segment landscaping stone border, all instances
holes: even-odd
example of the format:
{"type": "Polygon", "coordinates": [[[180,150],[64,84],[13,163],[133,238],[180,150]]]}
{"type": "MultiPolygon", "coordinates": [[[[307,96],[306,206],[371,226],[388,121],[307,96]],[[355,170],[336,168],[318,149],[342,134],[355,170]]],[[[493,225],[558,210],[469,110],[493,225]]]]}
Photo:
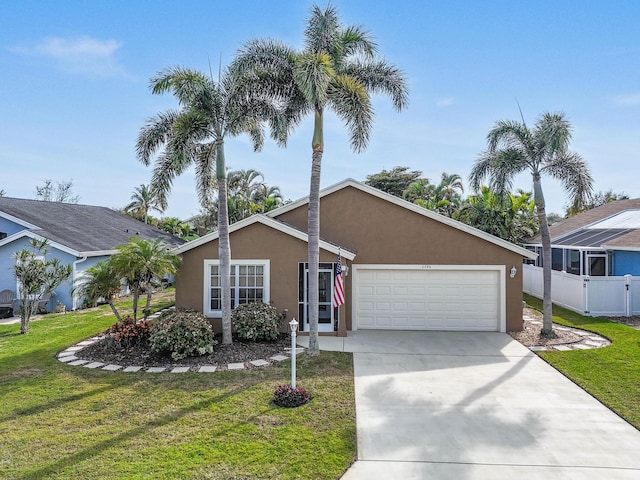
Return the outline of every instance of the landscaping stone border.
{"type": "MultiPolygon", "coordinates": [[[[98,369],[106,371],[120,371],[128,373],[142,372],[151,373],[212,373],[222,371],[225,366],[227,370],[243,370],[249,368],[263,367],[290,359],[290,355],[285,352],[273,356],[268,359],[258,359],[240,363],[232,363],[224,366],[216,365],[208,365],[194,366],[192,371],[192,367],[186,366],[146,367],[133,365],[125,365],[107,364],[83,359],[81,353],[84,348],[97,342],[103,338],[100,334],[73,345],[58,353],[56,357],[59,361],[72,366],[80,366],[91,369],[98,369]]],[[[149,317],[149,321],[157,317],[163,312],[157,312],[149,317]]],[[[300,353],[305,350],[297,347],[296,354],[300,353]]]]}

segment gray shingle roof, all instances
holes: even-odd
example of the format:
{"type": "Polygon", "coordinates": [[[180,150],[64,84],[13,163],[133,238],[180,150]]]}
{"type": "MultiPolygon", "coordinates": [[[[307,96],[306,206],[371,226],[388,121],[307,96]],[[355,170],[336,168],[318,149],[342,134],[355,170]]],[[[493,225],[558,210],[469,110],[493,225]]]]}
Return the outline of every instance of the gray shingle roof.
{"type": "MultiPolygon", "coordinates": [[[[640,210],[640,199],[629,199],[610,202],[595,208],[560,221],[554,224],[549,227],[552,244],[566,243],[567,236],[572,233],[576,233],[588,226],[625,211],[634,210],[640,210]]],[[[609,246],[620,248],[634,248],[636,249],[640,247],[640,232],[636,229],[629,229],[628,231],[607,239],[603,239],[600,243],[609,246]]],[[[537,235],[526,243],[538,244],[541,243],[541,235],[537,235]]]]}
{"type": "Polygon", "coordinates": [[[160,237],[170,245],[182,245],[183,240],[109,208],[104,207],[4,197],[0,197],[0,212],[8,214],[38,227],[29,231],[79,252],[89,252],[111,250],[123,243],[136,234],[142,238],[152,240],[160,237]]]}

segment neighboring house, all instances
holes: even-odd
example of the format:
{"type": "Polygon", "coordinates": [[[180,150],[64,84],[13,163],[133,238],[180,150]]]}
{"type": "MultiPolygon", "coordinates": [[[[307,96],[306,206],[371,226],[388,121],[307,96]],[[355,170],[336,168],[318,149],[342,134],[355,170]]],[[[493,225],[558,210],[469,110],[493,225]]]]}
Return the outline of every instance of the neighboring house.
{"type": "MultiPolygon", "coordinates": [[[[579,312],[591,315],[628,315],[640,313],[640,199],[630,199],[611,202],[558,222],[550,226],[552,253],[552,300],[556,303],[579,312]]],[[[538,235],[527,242],[525,247],[539,254],[538,258],[525,267],[524,291],[542,297],[542,252],[541,239],[538,235]]]]}
{"type": "MultiPolygon", "coordinates": [[[[481,231],[353,180],[347,180],[321,191],[321,227],[319,289],[319,331],[346,335],[347,330],[366,329],[492,331],[522,330],[522,258],[535,259],[534,253],[481,231]],[[331,306],[338,252],[347,275],[344,279],[346,304],[338,310],[331,306]]],[[[308,200],[304,198],[263,215],[255,215],[230,226],[232,260],[232,306],[256,300],[273,304],[283,314],[282,331],[292,316],[299,320],[302,331],[308,331],[307,304],[307,221],[308,200]]],[[[176,278],[176,306],[199,310],[212,319],[221,316],[217,231],[180,246],[176,251],[182,255],[182,267],[176,278]]]]}
{"type": "Polygon", "coordinates": [[[18,286],[13,270],[15,264],[14,253],[24,248],[30,248],[30,239],[47,239],[49,247],[48,258],[57,258],[64,264],[72,265],[72,278],[57,288],[49,306],[51,311],[57,301],[65,305],[67,309],[74,309],[78,307],[79,298],[73,298],[72,291],[75,280],[79,278],[87,268],[102,260],[106,259],[116,252],[115,248],[124,243],[134,235],[147,239],[163,238],[168,244],[177,246],[185,242],[158,229],[111,209],[104,207],[45,201],[0,197],[0,291],[7,289],[17,293],[18,286]]]}

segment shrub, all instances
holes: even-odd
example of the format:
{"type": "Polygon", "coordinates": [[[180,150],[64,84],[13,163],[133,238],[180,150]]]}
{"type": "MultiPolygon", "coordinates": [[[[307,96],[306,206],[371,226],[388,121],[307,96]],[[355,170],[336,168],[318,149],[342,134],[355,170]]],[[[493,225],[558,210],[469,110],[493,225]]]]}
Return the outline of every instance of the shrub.
{"type": "Polygon", "coordinates": [[[309,392],[302,388],[293,388],[289,385],[279,385],[275,391],[273,401],[277,406],[288,408],[292,408],[301,406],[309,402],[312,398],[309,392]]]}
{"type": "Polygon", "coordinates": [[[122,348],[127,348],[139,344],[146,343],[149,339],[151,328],[151,322],[145,321],[136,322],[132,317],[126,317],[126,318],[110,327],[105,333],[109,334],[108,338],[122,348]]]}
{"type": "Polygon", "coordinates": [[[239,339],[257,341],[262,340],[273,341],[277,339],[279,335],[279,326],[280,316],[275,307],[261,302],[254,302],[252,303],[242,304],[235,308],[232,313],[232,324],[239,339]]]}
{"type": "Polygon", "coordinates": [[[190,311],[178,311],[174,312],[167,312],[154,320],[149,341],[152,350],[158,352],[168,352],[175,361],[191,356],[199,356],[212,353],[214,345],[217,344],[212,327],[205,317],[201,313],[190,311]]]}

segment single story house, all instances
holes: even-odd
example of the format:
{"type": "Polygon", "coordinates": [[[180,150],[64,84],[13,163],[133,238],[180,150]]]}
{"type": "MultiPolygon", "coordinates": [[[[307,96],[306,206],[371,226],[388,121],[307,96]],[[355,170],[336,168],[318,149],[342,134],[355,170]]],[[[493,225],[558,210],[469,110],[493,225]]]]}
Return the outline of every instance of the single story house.
{"type": "MultiPolygon", "coordinates": [[[[319,332],[344,336],[348,330],[369,329],[491,331],[517,331],[522,329],[522,260],[537,258],[535,253],[464,224],[356,181],[349,179],[321,191],[320,198],[319,332]],[[345,305],[339,309],[331,307],[338,253],[344,270],[345,305]]],[[[232,261],[232,305],[258,300],[273,304],[283,315],[282,331],[286,331],[286,323],[294,316],[300,323],[301,331],[308,331],[307,279],[307,227],[308,197],[262,215],[255,215],[230,226],[232,261]]],[[[176,307],[199,310],[212,319],[221,317],[220,286],[218,267],[218,233],[213,232],[176,248],[182,257],[182,267],[176,278],[176,307]]]]}
{"type": "MultiPolygon", "coordinates": [[[[640,199],[630,199],[611,202],[560,221],[550,226],[552,253],[552,300],[556,303],[584,314],[595,315],[631,315],[633,311],[640,313],[640,199]]],[[[525,243],[526,248],[539,254],[536,260],[529,260],[525,268],[524,291],[542,297],[542,253],[541,236],[537,235],[525,243]]]]}
{"type": "Polygon", "coordinates": [[[136,235],[149,240],[161,238],[170,245],[177,246],[184,244],[183,240],[114,210],[104,207],[16,198],[0,197],[0,291],[9,290],[17,294],[18,286],[13,270],[15,264],[14,253],[22,249],[30,247],[30,239],[47,240],[49,247],[48,258],[58,258],[62,264],[72,265],[72,277],[54,292],[49,307],[50,312],[58,301],[69,309],[79,308],[79,299],[71,295],[74,283],[86,269],[100,261],[108,258],[116,252],[116,247],[136,235]]]}

